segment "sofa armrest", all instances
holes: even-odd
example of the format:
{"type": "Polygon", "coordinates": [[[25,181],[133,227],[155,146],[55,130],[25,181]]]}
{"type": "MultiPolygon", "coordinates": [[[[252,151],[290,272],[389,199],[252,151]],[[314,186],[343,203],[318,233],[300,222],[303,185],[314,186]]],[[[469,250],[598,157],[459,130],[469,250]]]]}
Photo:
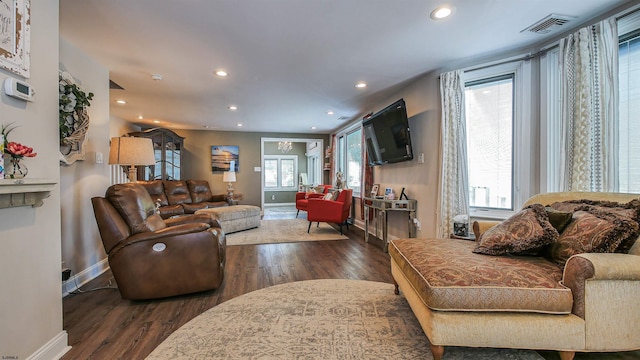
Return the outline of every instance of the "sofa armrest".
{"type": "Polygon", "coordinates": [[[580,261],[576,258],[586,259],[591,265],[591,273],[588,280],[640,280],[640,256],[617,253],[586,253],[576,255],[569,259],[565,268],[565,277],[567,274],[567,268],[573,261],[580,261]]]}
{"type": "Polygon", "coordinates": [[[564,284],[572,289],[574,300],[574,306],[573,313],[585,320],[585,348],[591,351],[605,351],[605,349],[637,349],[637,335],[640,331],[640,313],[637,309],[637,300],[640,296],[640,256],[628,254],[610,253],[590,253],[575,255],[567,261],[563,277],[564,284]]]}
{"type": "Polygon", "coordinates": [[[187,224],[200,223],[204,223],[208,224],[212,227],[222,228],[218,220],[209,214],[203,213],[198,214],[193,214],[175,217],[164,220],[168,227],[173,227],[179,225],[187,224]]]}
{"type": "Polygon", "coordinates": [[[490,228],[502,222],[500,221],[494,221],[485,220],[481,221],[474,221],[472,227],[476,240],[479,240],[481,235],[485,232],[490,228]]]}
{"type": "Polygon", "coordinates": [[[640,256],[616,253],[585,253],[572,256],[566,263],[563,275],[563,283],[572,290],[574,301],[572,313],[585,319],[586,293],[587,281],[620,281],[625,280],[636,281],[640,281],[640,256]]]}
{"type": "Polygon", "coordinates": [[[206,231],[212,227],[206,223],[192,223],[190,224],[185,224],[167,227],[158,231],[150,232],[143,232],[131,236],[123,242],[122,246],[126,246],[135,243],[145,241],[155,240],[187,234],[206,231]]]}

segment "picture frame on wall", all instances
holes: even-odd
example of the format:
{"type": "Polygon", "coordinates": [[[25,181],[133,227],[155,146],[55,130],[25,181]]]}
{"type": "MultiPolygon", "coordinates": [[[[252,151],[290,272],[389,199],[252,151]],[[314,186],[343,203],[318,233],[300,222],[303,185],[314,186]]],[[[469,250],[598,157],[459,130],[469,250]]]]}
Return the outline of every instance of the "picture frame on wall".
{"type": "Polygon", "coordinates": [[[217,145],[213,145],[211,148],[211,165],[213,173],[221,173],[226,171],[230,171],[239,172],[239,146],[226,146],[228,145],[221,146],[217,145]]]}
{"type": "Polygon", "coordinates": [[[373,184],[372,188],[371,189],[370,196],[371,198],[375,198],[377,196],[379,188],[379,184],[373,184]]]}
{"type": "Polygon", "coordinates": [[[26,78],[30,78],[30,0],[0,0],[0,67],[26,78]]]}

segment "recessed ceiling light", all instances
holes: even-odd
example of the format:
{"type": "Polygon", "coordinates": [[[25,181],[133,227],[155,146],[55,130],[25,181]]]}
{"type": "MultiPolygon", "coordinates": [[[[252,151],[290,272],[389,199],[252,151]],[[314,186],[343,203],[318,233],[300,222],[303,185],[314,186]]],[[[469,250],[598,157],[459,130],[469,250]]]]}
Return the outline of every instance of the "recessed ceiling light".
{"type": "Polygon", "coordinates": [[[226,71],[222,70],[219,70],[215,72],[216,75],[220,77],[224,77],[228,76],[228,73],[226,71]]]}
{"type": "Polygon", "coordinates": [[[161,120],[153,120],[153,123],[157,123],[156,124],[161,122],[159,121],[161,120]]]}
{"type": "Polygon", "coordinates": [[[446,6],[442,6],[437,8],[431,12],[430,17],[435,20],[439,20],[447,17],[451,15],[453,11],[453,8],[446,6]]]}
{"type": "Polygon", "coordinates": [[[316,130],[318,128],[316,126],[312,126],[311,128],[312,130],[316,130]]]}
{"type": "Polygon", "coordinates": [[[142,120],[144,118],[141,114],[140,116],[139,114],[138,119],[142,120]]]}
{"type": "Polygon", "coordinates": [[[237,110],[237,106],[233,105],[230,105],[229,108],[229,110],[237,110]]]}
{"type": "Polygon", "coordinates": [[[126,104],[126,101],[122,100],[117,100],[116,103],[121,104],[126,104]]]}
{"type": "Polygon", "coordinates": [[[152,74],[151,76],[154,81],[159,81],[163,79],[162,75],[160,74],[152,74]]]}
{"type": "Polygon", "coordinates": [[[334,115],[334,112],[332,111],[327,111],[327,114],[330,115],[334,115]]]}
{"type": "Polygon", "coordinates": [[[240,122],[239,124],[238,122],[237,127],[242,127],[243,126],[240,122]]]}
{"type": "Polygon", "coordinates": [[[356,83],[355,87],[358,88],[363,88],[367,87],[367,84],[364,82],[360,82],[356,83]]]}

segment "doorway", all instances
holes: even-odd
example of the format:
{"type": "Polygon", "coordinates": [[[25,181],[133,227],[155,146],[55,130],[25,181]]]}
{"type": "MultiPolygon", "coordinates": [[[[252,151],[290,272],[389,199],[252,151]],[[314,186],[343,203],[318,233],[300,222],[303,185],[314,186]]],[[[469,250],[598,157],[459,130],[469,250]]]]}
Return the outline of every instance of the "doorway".
{"type": "Polygon", "coordinates": [[[322,159],[324,144],[323,139],[305,138],[261,138],[261,207],[264,209],[271,206],[295,206],[295,195],[300,189],[300,185],[318,185],[323,183],[324,179],[322,167],[323,163],[322,159]],[[286,145],[285,142],[289,142],[291,146],[286,145]]]}

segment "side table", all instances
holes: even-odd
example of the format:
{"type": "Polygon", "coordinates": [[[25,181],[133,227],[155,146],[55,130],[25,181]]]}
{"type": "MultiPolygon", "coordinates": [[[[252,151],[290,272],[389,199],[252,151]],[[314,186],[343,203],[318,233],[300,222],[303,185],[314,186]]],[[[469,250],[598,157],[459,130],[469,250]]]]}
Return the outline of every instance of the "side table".
{"type": "Polygon", "coordinates": [[[373,218],[376,223],[376,236],[378,236],[377,229],[378,231],[377,220],[378,216],[381,216],[382,228],[382,239],[384,243],[383,248],[384,252],[388,252],[387,216],[387,211],[401,211],[406,212],[408,216],[408,220],[407,224],[408,228],[408,238],[416,238],[416,226],[414,221],[416,212],[417,204],[417,200],[391,200],[371,198],[364,197],[364,204],[365,230],[365,242],[368,242],[369,234],[369,211],[373,210],[374,214],[373,218]]]}

